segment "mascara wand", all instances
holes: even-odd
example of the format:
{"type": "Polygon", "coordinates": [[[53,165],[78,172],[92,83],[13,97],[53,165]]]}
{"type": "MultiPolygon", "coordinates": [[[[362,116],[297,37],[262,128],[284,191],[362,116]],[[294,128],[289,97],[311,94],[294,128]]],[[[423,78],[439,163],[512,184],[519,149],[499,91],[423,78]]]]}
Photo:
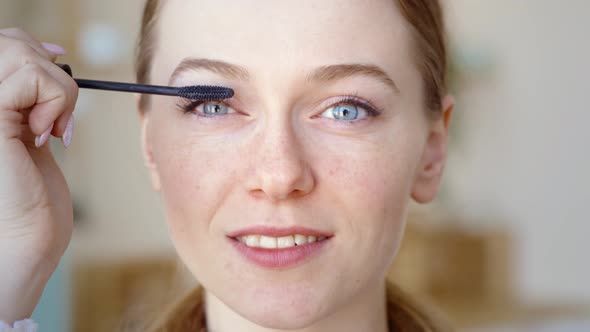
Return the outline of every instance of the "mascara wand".
{"type": "MultiPolygon", "coordinates": [[[[234,95],[234,91],[229,88],[218,86],[201,85],[178,87],[151,85],[138,84],[118,82],[92,80],[84,79],[74,78],[79,88],[83,88],[103,90],[149,94],[176,96],[182,97],[187,99],[209,101],[216,101],[230,98],[234,95]]],[[[70,66],[66,64],[56,64],[68,74],[73,77],[73,74],[70,66]]]]}

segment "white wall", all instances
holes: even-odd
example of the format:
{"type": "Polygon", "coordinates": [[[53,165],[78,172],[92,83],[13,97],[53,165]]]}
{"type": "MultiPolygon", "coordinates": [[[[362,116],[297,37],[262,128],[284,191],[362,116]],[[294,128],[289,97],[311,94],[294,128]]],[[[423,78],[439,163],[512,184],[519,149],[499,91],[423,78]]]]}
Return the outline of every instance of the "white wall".
{"type": "Polygon", "coordinates": [[[489,52],[493,58],[492,71],[469,76],[470,85],[461,95],[457,112],[464,112],[460,150],[450,161],[447,185],[451,187],[456,206],[470,215],[489,220],[502,220],[516,231],[519,249],[515,256],[519,290],[527,300],[590,300],[590,261],[587,255],[590,251],[590,174],[590,151],[587,146],[590,141],[590,41],[590,0],[506,0],[494,1],[472,0],[450,0],[448,4],[449,21],[455,46],[466,51],[477,49],[489,52]]]}

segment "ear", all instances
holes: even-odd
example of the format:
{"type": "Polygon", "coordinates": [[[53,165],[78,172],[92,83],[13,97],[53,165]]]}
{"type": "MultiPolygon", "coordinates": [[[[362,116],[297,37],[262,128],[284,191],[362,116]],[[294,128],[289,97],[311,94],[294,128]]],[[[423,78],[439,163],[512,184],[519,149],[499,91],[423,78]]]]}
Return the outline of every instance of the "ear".
{"type": "Polygon", "coordinates": [[[442,115],[430,124],[429,133],[421,160],[415,178],[411,194],[412,198],[419,203],[428,203],[434,199],[439,188],[447,156],[448,142],[448,132],[451,115],[455,105],[455,102],[452,96],[447,95],[443,98],[442,105],[442,115]]]}
{"type": "Polygon", "coordinates": [[[160,179],[158,170],[157,165],[154,161],[150,143],[148,139],[148,130],[150,122],[150,117],[147,110],[142,108],[140,101],[140,95],[136,93],[135,97],[139,116],[140,120],[140,134],[142,153],[144,161],[144,164],[148,171],[151,179],[152,186],[155,191],[160,191],[160,179]]]}

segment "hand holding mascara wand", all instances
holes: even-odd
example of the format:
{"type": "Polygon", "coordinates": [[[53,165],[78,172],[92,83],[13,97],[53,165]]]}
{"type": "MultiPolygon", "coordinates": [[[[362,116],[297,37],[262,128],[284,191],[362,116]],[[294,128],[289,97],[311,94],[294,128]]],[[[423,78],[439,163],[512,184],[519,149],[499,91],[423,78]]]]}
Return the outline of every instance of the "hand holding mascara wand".
{"type": "MultiPolygon", "coordinates": [[[[60,137],[65,149],[69,146],[72,139],[74,122],[73,114],[76,102],[77,90],[70,80],[73,71],[63,64],[59,70],[52,61],[61,51],[54,52],[35,41],[33,37],[18,29],[0,29],[0,111],[0,247],[0,261],[1,271],[10,270],[10,278],[0,271],[0,329],[15,322],[32,314],[50,277],[67,247],[72,236],[73,220],[71,192],[65,177],[48,141],[52,137],[60,137]],[[63,68],[69,75],[52,75],[60,72],[63,68]]],[[[205,86],[183,87],[152,86],[112,82],[105,82],[75,79],[79,87],[140,93],[172,95],[199,101],[219,100],[233,97],[233,91],[229,88],[205,86]]],[[[35,330],[36,324],[15,325],[15,329],[20,330],[19,326],[35,330]]]]}
{"type": "MultiPolygon", "coordinates": [[[[91,80],[85,79],[74,78],[79,88],[83,88],[136,93],[177,96],[189,99],[207,101],[216,101],[230,98],[234,95],[234,91],[229,88],[217,86],[202,85],[179,87],[137,84],[118,82],[91,80]]],[[[70,66],[66,64],[56,64],[72,77],[74,77],[70,66]]]]}

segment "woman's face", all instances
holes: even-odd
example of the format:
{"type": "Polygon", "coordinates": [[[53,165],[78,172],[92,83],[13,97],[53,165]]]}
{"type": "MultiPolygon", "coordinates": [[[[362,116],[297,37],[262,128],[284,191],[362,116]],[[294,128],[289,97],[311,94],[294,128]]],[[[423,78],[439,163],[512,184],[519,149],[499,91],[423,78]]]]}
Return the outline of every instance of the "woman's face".
{"type": "Polygon", "coordinates": [[[227,101],[201,104],[184,113],[185,101],[172,97],[153,97],[150,109],[142,116],[145,156],[155,189],[161,193],[171,236],[181,258],[206,289],[238,314],[261,325],[282,328],[299,328],[320,320],[381,283],[399,245],[410,197],[422,203],[431,200],[437,189],[446,153],[446,118],[430,121],[425,113],[421,77],[413,60],[410,33],[394,1],[314,0],[284,1],[262,0],[166,0],[160,14],[150,83],[180,86],[202,84],[227,86],[235,90],[235,96],[227,101]],[[322,242],[311,242],[310,235],[327,237],[322,242]],[[252,248],[272,245],[288,247],[279,249],[252,248]]]}

